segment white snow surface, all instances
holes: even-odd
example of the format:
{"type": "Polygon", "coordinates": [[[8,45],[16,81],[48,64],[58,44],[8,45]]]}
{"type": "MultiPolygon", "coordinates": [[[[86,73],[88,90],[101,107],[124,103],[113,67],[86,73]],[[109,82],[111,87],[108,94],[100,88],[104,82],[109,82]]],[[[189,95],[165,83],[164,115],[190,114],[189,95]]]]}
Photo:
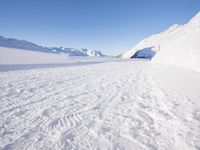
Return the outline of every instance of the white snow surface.
{"type": "Polygon", "coordinates": [[[129,58],[134,55],[137,51],[146,48],[154,47],[151,49],[156,52],[155,56],[152,60],[153,62],[158,63],[183,67],[194,71],[200,72],[200,42],[199,44],[200,38],[200,12],[190,20],[187,24],[183,25],[174,25],[162,33],[154,35],[144,40],[138,44],[130,50],[120,55],[121,58],[129,58]]]}
{"type": "Polygon", "coordinates": [[[0,47],[0,71],[8,71],[15,70],[39,68],[55,67],[68,66],[72,66],[91,64],[104,62],[111,61],[116,61],[120,60],[119,58],[109,57],[88,57],[76,56],[78,57],[73,56],[69,56],[57,54],[34,51],[11,48],[0,47]]]}
{"type": "Polygon", "coordinates": [[[10,48],[0,47],[0,64],[40,64],[57,63],[65,63],[71,61],[72,61],[72,59],[64,55],[48,53],[40,52],[30,51],[19,49],[10,48]]]}
{"type": "Polygon", "coordinates": [[[160,149],[171,150],[184,149],[191,150],[200,149],[200,105],[199,101],[200,97],[200,74],[182,69],[153,64],[148,61],[128,61],[126,62],[110,62],[88,65],[65,67],[22,70],[4,72],[0,72],[0,149],[6,150],[18,149],[16,150],[27,149],[86,149],[118,149],[151,150],[160,149]]]}

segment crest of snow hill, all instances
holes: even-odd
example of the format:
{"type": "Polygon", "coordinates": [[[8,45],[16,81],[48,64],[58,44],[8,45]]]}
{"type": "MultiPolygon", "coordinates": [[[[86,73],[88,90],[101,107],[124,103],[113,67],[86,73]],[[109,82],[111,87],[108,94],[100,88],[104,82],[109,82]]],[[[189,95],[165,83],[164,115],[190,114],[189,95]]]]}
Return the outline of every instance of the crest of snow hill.
{"type": "Polygon", "coordinates": [[[145,39],[135,46],[130,50],[120,55],[121,58],[142,58],[151,59],[153,62],[158,63],[162,63],[162,64],[178,66],[188,68],[188,69],[200,72],[200,12],[190,20],[187,24],[183,25],[174,25],[162,33],[151,36],[149,38],[145,39]]]}
{"type": "Polygon", "coordinates": [[[105,56],[101,51],[85,49],[76,49],[72,48],[56,47],[46,47],[40,46],[28,41],[15,39],[10,38],[6,38],[2,36],[0,36],[0,46],[3,47],[15,48],[27,50],[36,51],[51,53],[63,54],[69,56],[88,56],[101,57],[105,56]]]}

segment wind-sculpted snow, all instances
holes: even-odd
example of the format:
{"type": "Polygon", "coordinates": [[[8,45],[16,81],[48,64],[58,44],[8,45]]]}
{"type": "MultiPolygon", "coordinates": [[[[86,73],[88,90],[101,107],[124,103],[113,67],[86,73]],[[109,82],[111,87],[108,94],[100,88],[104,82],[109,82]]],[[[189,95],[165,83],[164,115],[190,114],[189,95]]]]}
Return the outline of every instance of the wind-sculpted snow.
{"type": "Polygon", "coordinates": [[[148,62],[136,61],[131,62],[112,62],[83,66],[28,70],[5,72],[0,72],[0,145],[0,149],[63,149],[63,150],[70,149],[128,149],[132,150],[151,149],[165,149],[169,150],[176,149],[200,149],[200,110],[199,103],[192,99],[178,94],[175,91],[167,89],[162,89],[157,82],[153,75],[148,62]]]}

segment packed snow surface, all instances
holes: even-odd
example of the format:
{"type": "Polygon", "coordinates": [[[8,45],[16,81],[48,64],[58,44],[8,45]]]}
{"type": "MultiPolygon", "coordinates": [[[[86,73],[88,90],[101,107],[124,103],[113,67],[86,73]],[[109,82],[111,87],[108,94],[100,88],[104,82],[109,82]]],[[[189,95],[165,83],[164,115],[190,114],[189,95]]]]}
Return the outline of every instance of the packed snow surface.
{"type": "Polygon", "coordinates": [[[153,62],[167,65],[171,65],[183,67],[194,71],[200,72],[200,19],[200,12],[192,18],[187,24],[183,25],[174,25],[165,31],[159,34],[154,35],[142,41],[130,50],[120,55],[120,57],[125,58],[131,58],[136,52],[146,48],[152,47],[152,51],[156,53],[152,60],[153,62]]]}
{"type": "Polygon", "coordinates": [[[196,73],[177,68],[168,67],[152,64],[147,61],[141,61],[118,62],[106,62],[97,64],[65,67],[10,71],[6,72],[0,72],[0,149],[7,150],[15,149],[19,150],[24,149],[94,149],[114,149],[147,150],[164,149],[168,150],[187,149],[200,149],[200,105],[199,101],[200,97],[200,75],[196,73]],[[184,88],[181,90],[179,86],[184,88]]]}

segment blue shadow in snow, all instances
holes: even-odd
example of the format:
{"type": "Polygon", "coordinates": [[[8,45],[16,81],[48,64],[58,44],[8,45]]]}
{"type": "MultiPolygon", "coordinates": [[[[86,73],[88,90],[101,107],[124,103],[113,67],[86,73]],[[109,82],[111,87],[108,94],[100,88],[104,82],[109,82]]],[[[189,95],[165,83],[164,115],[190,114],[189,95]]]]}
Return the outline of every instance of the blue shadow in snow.
{"type": "Polygon", "coordinates": [[[148,47],[150,48],[145,48],[137,51],[131,58],[131,59],[136,58],[140,58],[147,59],[151,60],[154,56],[156,53],[153,51],[152,50],[153,47],[148,47]]]}

